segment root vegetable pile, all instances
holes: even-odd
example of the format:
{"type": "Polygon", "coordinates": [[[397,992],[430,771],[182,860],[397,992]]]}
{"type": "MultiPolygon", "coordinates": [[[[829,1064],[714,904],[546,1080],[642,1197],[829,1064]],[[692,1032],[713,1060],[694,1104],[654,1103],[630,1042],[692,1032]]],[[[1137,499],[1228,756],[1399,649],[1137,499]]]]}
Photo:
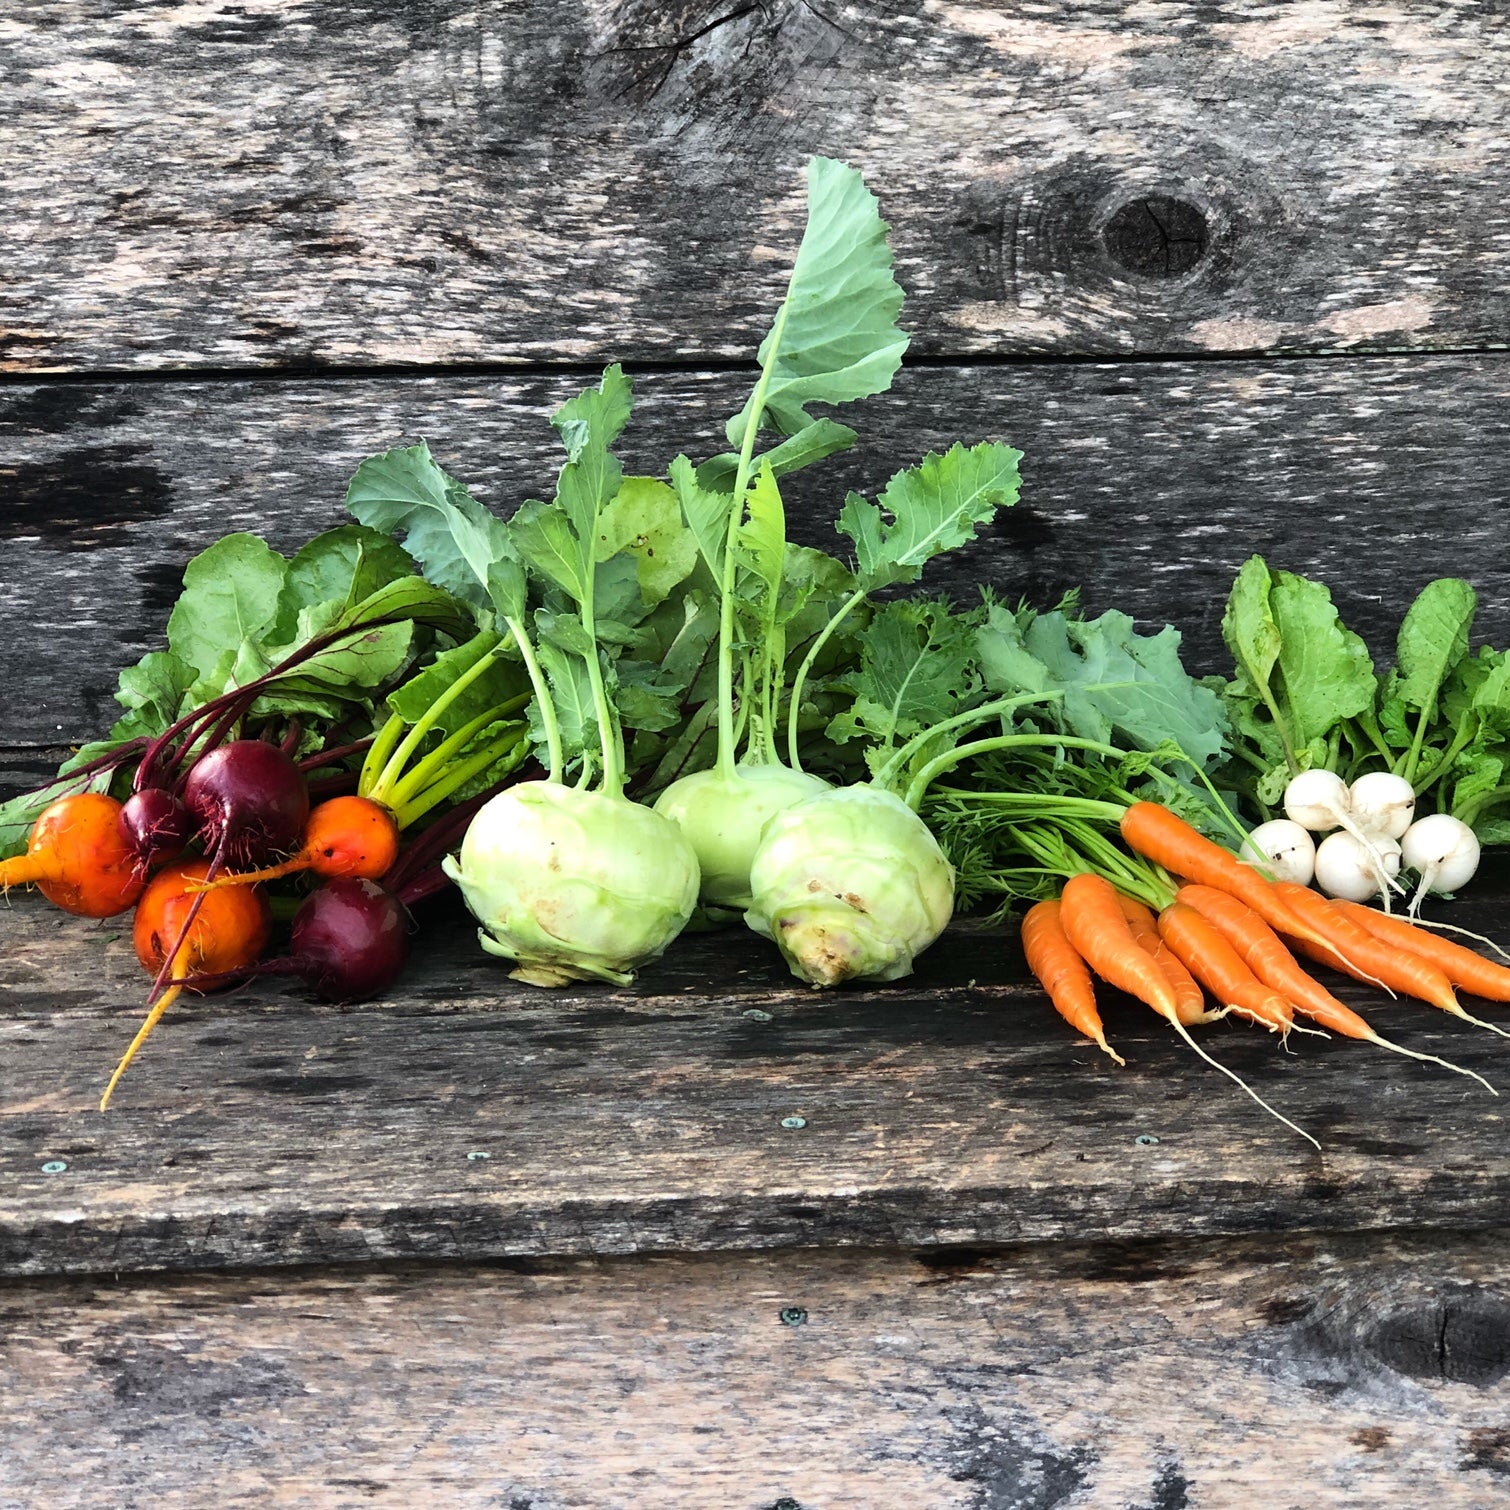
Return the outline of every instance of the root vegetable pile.
{"type": "Polygon", "coordinates": [[[1020,453],[1000,438],[956,443],[894,473],[873,499],[851,491],[832,517],[836,555],[787,539],[786,480],[860,440],[828,413],[889,389],[907,346],[885,221],[856,171],[821,157],[808,166],[808,222],[746,399],[723,427],[729,449],[697,461],[678,453],[655,475],[628,475],[616,452],[634,417],[634,384],[616,364],[550,416],[563,454],[548,495],[487,508],[420,443],[371,455],[348,482],[345,522],[286,559],[251,534],[231,534],[189,561],[163,646],[120,675],[118,723],[42,789],[0,806],[0,884],[33,886],[73,913],[105,918],[135,906],[138,956],[152,978],[146,1014],[103,1099],[179,993],[279,975],[333,1001],[381,996],[400,977],[418,904],[454,883],[477,922],[480,945],[526,983],[627,982],[673,947],[687,924],[743,923],[771,941],[794,976],[821,988],[906,977],[960,907],[1020,909],[1027,962],[1063,1018],[1121,1066],[1096,1004],[1097,978],[1146,1002],[1193,1053],[1236,1081],[1195,1035],[1227,1017],[1277,1035],[1332,1033],[1451,1070],[1459,1067],[1385,1038],[1300,966],[1297,954],[1493,1031],[1456,994],[1510,1001],[1510,970],[1411,921],[1424,900],[1468,885],[1484,845],[1510,840],[1510,654],[1470,645],[1475,590],[1456,578],[1429,583],[1403,617],[1393,666],[1380,671],[1320,584],[1252,558],[1236,576],[1222,625],[1233,676],[1193,678],[1172,627],[1147,635],[1116,608],[1088,617],[1074,593],[1053,604],[1013,603],[988,584],[966,604],[931,597],[917,585],[934,557],[967,550],[1018,497],[1020,453]],[[287,944],[273,944],[272,914],[292,920],[287,944]]]}

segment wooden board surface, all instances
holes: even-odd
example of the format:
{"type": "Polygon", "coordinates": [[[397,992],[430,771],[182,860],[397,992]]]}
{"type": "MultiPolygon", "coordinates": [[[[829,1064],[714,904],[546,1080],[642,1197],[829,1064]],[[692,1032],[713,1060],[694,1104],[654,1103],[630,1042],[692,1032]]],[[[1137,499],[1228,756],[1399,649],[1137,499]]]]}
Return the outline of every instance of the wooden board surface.
{"type": "MultiPolygon", "coordinates": [[[[1047,604],[1079,584],[1092,611],[1118,606],[1149,624],[1176,622],[1199,669],[1226,669],[1218,628],[1233,571],[1251,551],[1330,582],[1345,619],[1391,660],[1396,626],[1415,591],[1435,574],[1466,574],[1483,593],[1480,634],[1496,646],[1510,642],[1510,356],[1480,356],[1143,365],[921,368],[904,371],[891,395],[847,408],[862,446],[791,479],[788,515],[795,537],[834,548],[842,543],[830,525],[848,486],[874,493],[894,470],[958,439],[1007,438],[1025,450],[1023,499],[974,548],[936,564],[924,581],[970,598],[978,581],[1047,604]]],[[[186,558],[232,528],[260,530],[286,552],[339,519],[346,481],[362,456],[423,434],[442,461],[501,510],[551,487],[560,456],[547,416],[585,380],[540,377],[33,386],[0,391],[0,534],[6,568],[1,576],[0,747],[95,737],[113,722],[116,672],[161,639],[186,558]]],[[[629,468],[660,472],[679,448],[699,458],[718,450],[723,419],[740,406],[749,378],[729,373],[640,375],[637,411],[620,449],[629,468]]]]}
{"type": "MultiPolygon", "coordinates": [[[[411,968],[389,998],[346,1010],[313,1006],[270,987],[174,1008],[102,1116],[94,1104],[141,1011],[144,983],[119,924],[86,924],[18,895],[0,918],[0,1274],[803,1246],[905,1246],[1412,1226],[1468,1228],[1502,1224],[1510,1201],[1510,1115],[1472,1080],[1357,1044],[1307,1036],[1290,1045],[1232,1021],[1205,1032],[1204,1044],[1322,1144],[1319,1154],[1179,1045],[1148,1010],[1110,996],[1107,1029],[1130,1063],[1122,1070],[1063,1025],[1025,975],[1013,933],[960,922],[906,982],[819,994],[792,981],[765,942],[742,930],[686,937],[628,991],[589,986],[549,993],[514,985],[478,947],[458,907],[427,921],[411,968]]],[[[1510,1083],[1510,1042],[1350,985],[1340,991],[1386,1034],[1510,1083]]],[[[1501,932],[1508,877],[1501,869],[1453,916],[1501,932]]]]}
{"type": "Polygon", "coordinates": [[[995,1253],[747,1255],[261,1275],[191,1275],[153,1282],[12,1283],[0,1290],[0,1503],[66,1510],[107,1504],[185,1510],[222,1506],[454,1506],[461,1510],[870,1510],[898,1505],[930,1510],[1317,1510],[1486,1510],[1504,1503],[1510,1471],[1510,1268],[1504,1234],[1081,1246],[995,1253]]]}
{"type": "Polygon", "coordinates": [[[654,5],[637,0],[403,0],[216,0],[161,7],[38,0],[0,23],[0,218],[9,257],[0,306],[0,363],[16,371],[504,362],[749,354],[779,297],[801,222],[801,166],[812,151],[842,156],[866,170],[891,220],[919,352],[1023,353],[1443,348],[1503,343],[1510,269],[1505,78],[1510,38],[1495,0],[1421,6],[1330,0],[1010,5],[792,0],[654,5]]]}

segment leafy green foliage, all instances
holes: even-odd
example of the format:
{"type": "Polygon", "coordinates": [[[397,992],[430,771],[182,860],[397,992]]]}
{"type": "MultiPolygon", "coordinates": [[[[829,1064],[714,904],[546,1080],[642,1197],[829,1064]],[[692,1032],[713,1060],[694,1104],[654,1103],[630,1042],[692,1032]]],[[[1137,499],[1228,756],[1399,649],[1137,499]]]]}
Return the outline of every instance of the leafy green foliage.
{"type": "Polygon", "coordinates": [[[973,541],[978,526],[990,520],[998,508],[1013,504],[1018,496],[1020,451],[996,442],[983,442],[970,449],[956,443],[945,455],[929,453],[919,465],[895,474],[874,505],[855,493],[848,494],[836,527],[855,542],[858,578],[868,592],[897,583],[916,581],[924,565],[936,555],[973,541]]]}
{"type": "Polygon", "coordinates": [[[808,219],[784,301],[758,353],[765,387],[762,411],[755,415],[756,394],[727,425],[728,441],[737,448],[743,444],[748,425],[769,426],[786,436],[797,436],[815,422],[803,406],[815,402],[837,404],[880,393],[890,386],[909,340],[896,325],[904,295],[892,276],[892,258],[876,202],[857,171],[831,159],[814,157],[808,165],[808,219]]]}

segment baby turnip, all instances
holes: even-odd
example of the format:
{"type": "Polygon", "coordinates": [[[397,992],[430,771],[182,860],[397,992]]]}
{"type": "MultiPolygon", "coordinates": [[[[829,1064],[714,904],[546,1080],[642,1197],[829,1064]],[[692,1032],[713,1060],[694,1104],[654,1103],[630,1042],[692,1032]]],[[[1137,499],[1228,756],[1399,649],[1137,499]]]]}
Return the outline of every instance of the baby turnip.
{"type": "Polygon", "coordinates": [[[1366,836],[1399,839],[1410,826],[1414,816],[1416,794],[1410,783],[1402,777],[1387,771],[1375,771],[1360,776],[1353,781],[1348,790],[1350,816],[1366,836]]]}
{"type": "Polygon", "coordinates": [[[1240,850],[1240,858],[1263,869],[1275,879],[1309,885],[1314,877],[1316,862],[1316,845],[1308,830],[1290,819],[1275,819],[1258,826],[1247,837],[1240,850]]]}
{"type": "Polygon", "coordinates": [[[1410,911],[1416,913],[1426,893],[1445,894],[1454,892],[1467,883],[1476,872],[1480,857],[1480,843],[1469,826],[1448,814],[1438,813],[1419,819],[1404,832],[1401,842],[1405,866],[1419,874],[1420,880],[1411,900],[1410,911]]]}
{"type": "Polygon", "coordinates": [[[1315,858],[1315,882],[1328,896],[1363,903],[1376,895],[1387,895],[1389,886],[1401,868],[1401,846],[1398,840],[1381,837],[1367,843],[1350,832],[1340,831],[1327,836],[1317,848],[1315,858]]]}
{"type": "Polygon", "coordinates": [[[1285,790],[1283,804],[1287,818],[1312,832],[1324,833],[1336,828],[1346,826],[1350,816],[1349,790],[1342,778],[1331,771],[1320,768],[1304,771],[1292,778],[1285,790]]]}

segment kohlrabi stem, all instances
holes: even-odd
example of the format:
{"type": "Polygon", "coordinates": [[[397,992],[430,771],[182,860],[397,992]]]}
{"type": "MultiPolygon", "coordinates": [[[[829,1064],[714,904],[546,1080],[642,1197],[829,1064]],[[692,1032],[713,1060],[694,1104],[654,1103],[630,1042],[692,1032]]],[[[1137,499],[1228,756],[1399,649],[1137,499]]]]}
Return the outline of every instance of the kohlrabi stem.
{"type": "Polygon", "coordinates": [[[838,609],[814,639],[800,665],[793,681],[790,697],[788,719],[788,761],[793,770],[801,772],[802,768],[798,746],[798,724],[802,692],[805,681],[818,656],[840,623],[865,597],[865,590],[861,588],[855,591],[838,609]]]}
{"type": "Polygon", "coordinates": [[[444,712],[465,690],[492,666],[494,657],[491,651],[482,655],[431,703],[394,750],[366,795],[385,802],[388,795],[398,784],[410,759],[444,712]]]}
{"type": "Polygon", "coordinates": [[[546,780],[560,785],[563,773],[563,754],[559,725],[547,683],[532,644],[522,622],[515,618],[507,617],[505,623],[519,650],[530,680],[546,737],[549,767],[546,780]]]}
{"type": "Polygon", "coordinates": [[[378,732],[368,750],[361,769],[358,782],[358,792],[365,796],[373,790],[408,727],[407,722],[401,715],[393,712],[378,732]]]}
{"type": "Polygon", "coordinates": [[[522,729],[514,729],[491,743],[482,750],[455,765],[440,778],[408,800],[400,802],[394,809],[394,819],[400,829],[406,828],[437,806],[448,799],[452,794],[512,751],[518,751],[515,766],[527,755],[527,734],[522,729]]]}
{"type": "Polygon", "coordinates": [[[722,776],[733,778],[736,762],[736,747],[733,710],[733,651],[738,533],[743,524],[746,494],[766,396],[788,313],[788,301],[784,299],[768,337],[770,358],[762,367],[752,398],[736,470],[733,499],[726,534],[721,585],[718,679],[718,707],[719,721],[717,767],[722,776]]]}
{"type": "Polygon", "coordinates": [[[993,700],[947,719],[912,737],[894,752],[886,764],[873,780],[875,786],[889,787],[898,772],[914,752],[939,735],[986,720],[1024,705],[1052,701],[1064,696],[1062,690],[1055,689],[1039,693],[1024,693],[993,700]]]}
{"type": "Polygon", "coordinates": [[[583,626],[591,647],[588,654],[584,657],[591,687],[603,761],[602,772],[602,791],[615,799],[623,796],[624,760],[619,729],[608,697],[596,640],[593,583],[589,576],[580,606],[583,626]]]}

